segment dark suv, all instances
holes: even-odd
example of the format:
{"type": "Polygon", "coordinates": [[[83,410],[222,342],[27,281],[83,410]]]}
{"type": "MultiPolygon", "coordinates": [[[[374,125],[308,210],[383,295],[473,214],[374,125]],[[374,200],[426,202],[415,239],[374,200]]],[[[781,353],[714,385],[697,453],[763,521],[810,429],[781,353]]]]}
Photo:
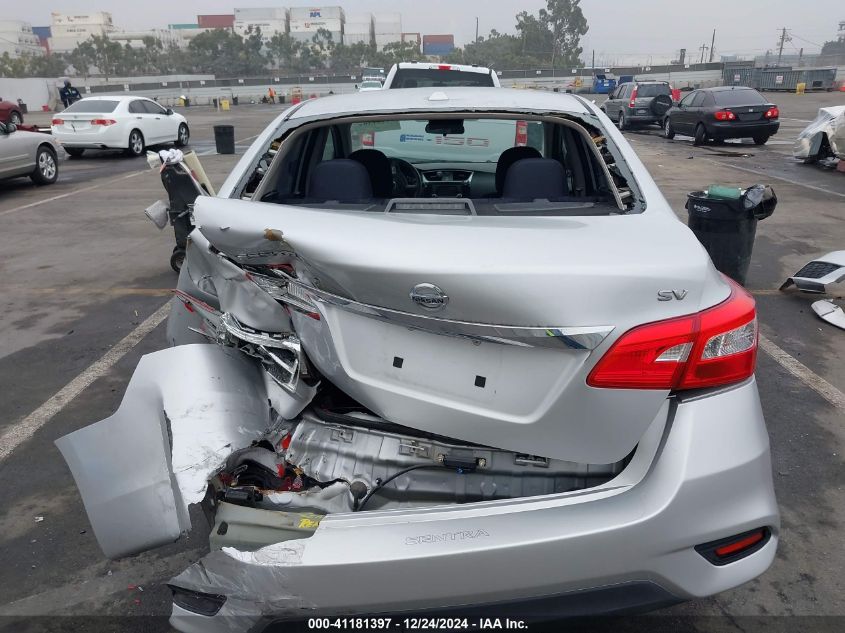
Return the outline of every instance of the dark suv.
{"type": "Polygon", "coordinates": [[[608,98],[600,107],[621,129],[626,129],[632,125],[644,123],[661,125],[665,114],[673,104],[671,93],[671,88],[668,82],[650,81],[635,81],[621,84],[610,94],[608,98]]]}

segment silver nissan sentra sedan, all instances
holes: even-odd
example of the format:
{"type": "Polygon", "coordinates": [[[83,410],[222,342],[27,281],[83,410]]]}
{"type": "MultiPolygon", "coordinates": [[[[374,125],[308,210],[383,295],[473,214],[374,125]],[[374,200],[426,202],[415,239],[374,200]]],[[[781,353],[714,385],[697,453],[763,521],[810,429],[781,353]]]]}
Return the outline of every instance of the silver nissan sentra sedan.
{"type": "Polygon", "coordinates": [[[115,559],[172,542],[191,529],[190,505],[200,504],[209,522],[209,554],[171,580],[173,627],[183,631],[259,630],[270,622],[360,614],[461,613],[471,608],[510,609],[540,617],[651,608],[710,595],[746,583],[770,567],[778,543],[779,516],[772,483],[768,438],[754,376],[758,336],[755,302],[745,290],[718,273],[694,236],[676,217],[631,147],[604,114],[580,96],[490,88],[425,88],[335,96],[296,104],[272,122],[244,156],[216,196],[200,196],[193,209],[193,229],[166,331],[172,347],[143,357],[114,416],[58,439],[104,554],[115,559]]]}

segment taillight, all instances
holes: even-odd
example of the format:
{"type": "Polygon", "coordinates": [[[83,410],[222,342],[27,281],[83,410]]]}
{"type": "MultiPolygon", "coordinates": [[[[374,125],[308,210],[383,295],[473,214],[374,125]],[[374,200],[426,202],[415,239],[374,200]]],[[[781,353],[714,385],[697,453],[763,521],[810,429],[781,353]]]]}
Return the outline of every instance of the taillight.
{"type": "Polygon", "coordinates": [[[366,132],[361,134],[360,138],[362,146],[370,147],[374,146],[374,133],[370,132],[366,132]]]}
{"type": "Polygon", "coordinates": [[[717,111],[714,114],[715,119],[721,121],[731,121],[736,119],[736,115],[731,111],[725,110],[717,111]]]}
{"type": "Polygon", "coordinates": [[[772,107],[765,112],[765,118],[773,119],[777,119],[779,116],[779,109],[776,107],[772,107]]]}
{"type": "Polygon", "coordinates": [[[635,101],[637,97],[638,92],[638,88],[635,86],[633,89],[632,93],[630,98],[629,107],[634,108],[636,104],[635,105],[635,101]]]}
{"type": "Polygon", "coordinates": [[[112,125],[116,123],[116,121],[111,119],[93,119],[90,123],[94,126],[108,126],[112,125]]]}
{"type": "Polygon", "coordinates": [[[453,68],[449,65],[438,65],[438,69],[441,70],[450,70],[453,68]]]}
{"type": "Polygon", "coordinates": [[[64,120],[60,118],[53,118],[51,122],[52,125],[62,125],[64,124],[64,120]]]}
{"type": "Polygon", "coordinates": [[[740,286],[731,280],[725,279],[731,286],[731,293],[727,300],[716,306],[698,313],[638,326],[622,335],[596,365],[587,379],[587,385],[599,388],[651,389],[682,390],[718,386],[742,381],[753,375],[756,363],[758,332],[754,299],[740,286]]]}
{"type": "Polygon", "coordinates": [[[528,125],[527,121],[522,120],[518,120],[516,123],[514,145],[517,146],[526,146],[528,143],[528,125]]]}

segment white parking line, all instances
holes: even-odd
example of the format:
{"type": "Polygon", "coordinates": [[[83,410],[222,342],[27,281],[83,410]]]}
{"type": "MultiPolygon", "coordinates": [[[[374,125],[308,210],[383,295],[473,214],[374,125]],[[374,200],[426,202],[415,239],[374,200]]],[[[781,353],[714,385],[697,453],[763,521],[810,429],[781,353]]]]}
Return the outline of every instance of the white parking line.
{"type": "Polygon", "coordinates": [[[165,303],[95,362],[68,383],[59,391],[24,419],[10,426],[0,436],[0,462],[10,455],[17,447],[30,438],[77,396],[95,381],[102,376],[141,341],[148,334],[166,318],[169,312],[169,303],[165,303]]]}
{"type": "Polygon", "coordinates": [[[838,408],[845,410],[845,394],[796,359],[762,334],[759,337],[759,346],[780,365],[790,373],[816,392],[826,400],[838,408]]]}
{"type": "Polygon", "coordinates": [[[73,195],[84,192],[97,189],[116,181],[125,180],[148,172],[149,170],[138,172],[134,172],[130,174],[94,185],[88,186],[44,199],[9,209],[0,211],[0,216],[3,216],[35,207],[54,201],[66,198],[73,195]]]}
{"type": "Polygon", "coordinates": [[[813,120],[798,119],[794,118],[780,117],[780,120],[794,121],[796,122],[807,123],[811,123],[812,121],[813,120]]]}
{"type": "Polygon", "coordinates": [[[825,188],[805,183],[792,179],[776,175],[766,171],[754,169],[730,163],[715,160],[704,157],[700,159],[723,167],[735,169],[778,180],[827,194],[845,198],[845,193],[838,192],[825,188]]]}

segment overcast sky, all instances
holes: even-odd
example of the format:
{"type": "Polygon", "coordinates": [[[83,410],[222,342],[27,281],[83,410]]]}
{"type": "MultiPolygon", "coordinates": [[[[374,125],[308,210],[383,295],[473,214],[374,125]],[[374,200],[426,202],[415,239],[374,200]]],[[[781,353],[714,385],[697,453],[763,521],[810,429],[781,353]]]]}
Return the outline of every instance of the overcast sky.
{"type": "MultiPolygon", "coordinates": [[[[762,54],[768,49],[774,49],[782,26],[791,29],[793,40],[785,45],[784,52],[795,53],[803,46],[807,53],[818,52],[820,43],[835,38],[839,20],[845,20],[845,3],[841,0],[582,0],[581,4],[589,25],[589,32],[582,41],[587,59],[594,48],[601,63],[624,62],[634,56],[645,61],[650,54],[654,63],[673,57],[684,46],[697,60],[699,46],[709,43],[715,27],[717,53],[762,54]]],[[[492,27],[502,32],[514,32],[515,12],[524,9],[535,14],[545,0],[333,0],[323,6],[340,4],[348,12],[401,11],[404,32],[453,33],[459,45],[473,39],[475,32],[475,17],[479,17],[481,34],[486,34],[492,27]]],[[[197,13],[232,13],[233,7],[286,6],[303,6],[306,2],[269,2],[265,0],[180,0],[111,1],[107,0],[28,0],[8,4],[3,17],[24,19],[35,25],[49,25],[51,10],[74,14],[110,9],[116,26],[122,29],[165,27],[168,23],[195,22],[197,13]]]]}

